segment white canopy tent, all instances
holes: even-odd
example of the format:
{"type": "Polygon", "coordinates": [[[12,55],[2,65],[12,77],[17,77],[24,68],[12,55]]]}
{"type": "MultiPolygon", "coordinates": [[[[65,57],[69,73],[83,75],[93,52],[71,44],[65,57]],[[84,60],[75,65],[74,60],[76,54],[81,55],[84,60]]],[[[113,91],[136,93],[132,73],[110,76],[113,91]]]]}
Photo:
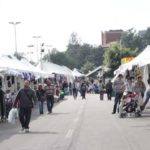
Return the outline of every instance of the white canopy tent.
{"type": "Polygon", "coordinates": [[[37,68],[41,68],[43,72],[44,71],[52,74],[53,73],[63,75],[65,75],[69,81],[73,81],[74,79],[73,74],[72,76],[72,71],[68,68],[65,66],[61,66],[50,62],[44,61],[44,63],[43,61],[41,65],[41,63],[37,65],[37,68]]]}
{"type": "Polygon", "coordinates": [[[137,65],[140,67],[145,66],[149,64],[150,64],[150,45],[148,45],[137,57],[130,62],[126,64],[121,65],[114,73],[117,74],[121,73],[125,73],[125,72],[127,69],[130,70],[132,69],[132,66],[137,65]]]}
{"type": "Polygon", "coordinates": [[[81,77],[85,76],[85,75],[81,73],[80,73],[75,67],[72,72],[73,76],[77,77],[81,77]]]}
{"type": "Polygon", "coordinates": [[[49,77],[54,77],[54,75],[50,73],[43,71],[41,69],[34,66],[27,60],[26,59],[22,59],[21,62],[22,63],[25,65],[29,68],[31,69],[29,70],[33,70],[36,75],[42,77],[46,78],[49,77]]]}
{"type": "Polygon", "coordinates": [[[131,70],[134,65],[135,65],[139,66],[142,70],[143,76],[144,78],[143,79],[145,83],[146,84],[147,84],[147,80],[149,75],[149,67],[148,67],[150,64],[150,45],[148,45],[139,55],[130,62],[126,64],[121,65],[114,73],[116,76],[113,78],[116,78],[120,73],[123,74],[127,71],[125,70],[131,70]]]}

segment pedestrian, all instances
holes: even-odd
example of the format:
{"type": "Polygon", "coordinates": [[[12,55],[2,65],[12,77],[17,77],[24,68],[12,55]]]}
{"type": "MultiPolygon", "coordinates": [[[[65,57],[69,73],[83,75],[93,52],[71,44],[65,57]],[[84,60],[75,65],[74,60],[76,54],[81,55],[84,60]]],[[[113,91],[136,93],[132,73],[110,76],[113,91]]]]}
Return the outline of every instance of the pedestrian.
{"type": "Polygon", "coordinates": [[[123,79],[123,75],[121,74],[119,74],[117,79],[114,81],[113,88],[115,93],[115,97],[113,110],[112,114],[115,114],[117,109],[117,107],[120,103],[121,99],[123,95],[123,93],[125,89],[125,85],[123,79]]]}
{"type": "Polygon", "coordinates": [[[45,112],[43,110],[45,98],[45,92],[41,84],[37,87],[39,88],[36,90],[36,95],[38,100],[39,106],[39,113],[42,114],[45,112]]]}
{"type": "Polygon", "coordinates": [[[69,95],[72,95],[72,84],[73,83],[69,82],[69,95]]]}
{"type": "Polygon", "coordinates": [[[148,86],[145,94],[145,100],[143,106],[141,106],[141,108],[142,112],[145,108],[145,107],[147,104],[150,98],[150,78],[146,81],[148,82],[148,86]]]}
{"type": "Polygon", "coordinates": [[[51,82],[51,80],[47,79],[46,84],[47,84],[44,89],[45,90],[45,94],[47,103],[47,106],[48,114],[52,113],[52,111],[54,103],[54,96],[56,92],[55,91],[55,87],[51,82]]]}
{"type": "Polygon", "coordinates": [[[65,80],[62,85],[62,90],[63,90],[65,95],[68,95],[69,94],[69,90],[68,87],[69,89],[67,81],[65,80]]]}
{"type": "Polygon", "coordinates": [[[3,90],[2,91],[2,87],[0,87],[0,106],[1,120],[3,123],[4,119],[4,94],[5,94],[3,90]]]}
{"type": "Polygon", "coordinates": [[[144,92],[145,94],[146,87],[143,81],[142,80],[142,76],[138,76],[137,79],[136,83],[135,81],[134,91],[138,93],[137,94],[141,95],[142,99],[144,96],[144,92]]]}
{"type": "Polygon", "coordinates": [[[30,122],[32,109],[34,105],[34,103],[36,100],[35,92],[30,88],[30,82],[27,80],[25,80],[24,83],[24,88],[20,89],[16,97],[15,101],[13,105],[14,108],[19,107],[19,117],[22,128],[21,131],[29,132],[29,124],[30,122]]]}
{"type": "Polygon", "coordinates": [[[110,79],[106,85],[106,91],[108,100],[111,100],[113,88],[112,87],[112,83],[110,79]]]}
{"type": "Polygon", "coordinates": [[[75,80],[73,83],[73,95],[74,99],[76,99],[78,94],[77,83],[75,80]]]}
{"type": "Polygon", "coordinates": [[[104,87],[105,87],[103,82],[102,81],[101,79],[99,82],[99,86],[100,96],[100,100],[103,100],[104,96],[104,87]]]}
{"type": "Polygon", "coordinates": [[[86,93],[87,87],[85,82],[84,81],[81,85],[81,90],[80,88],[81,92],[82,99],[86,99],[86,93]]]}
{"type": "Polygon", "coordinates": [[[8,117],[8,116],[13,104],[12,99],[11,93],[10,90],[6,90],[5,99],[5,115],[7,119],[8,117]]]}

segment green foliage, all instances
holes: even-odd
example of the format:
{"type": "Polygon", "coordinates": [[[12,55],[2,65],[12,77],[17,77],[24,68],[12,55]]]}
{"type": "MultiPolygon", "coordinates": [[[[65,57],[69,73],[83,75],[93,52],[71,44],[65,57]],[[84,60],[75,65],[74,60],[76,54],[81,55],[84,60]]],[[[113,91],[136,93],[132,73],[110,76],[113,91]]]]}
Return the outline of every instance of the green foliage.
{"type": "Polygon", "coordinates": [[[138,51],[136,50],[131,50],[127,48],[120,48],[120,45],[119,44],[116,44],[112,45],[108,48],[105,50],[104,57],[104,65],[112,70],[110,71],[112,72],[118,68],[121,64],[121,59],[125,57],[134,57],[136,56],[138,51]]]}
{"type": "Polygon", "coordinates": [[[85,74],[86,74],[90,71],[91,71],[95,68],[94,64],[90,62],[87,62],[82,66],[81,71],[85,74]]]}
{"type": "Polygon", "coordinates": [[[143,42],[143,38],[137,33],[136,32],[133,28],[131,29],[130,29],[123,33],[122,37],[121,38],[121,44],[122,46],[130,49],[131,50],[136,50],[134,49],[141,50],[145,47],[145,46],[143,42]]]}
{"type": "Polygon", "coordinates": [[[80,45],[81,43],[81,39],[79,38],[78,37],[77,33],[74,32],[70,35],[69,44],[74,45],[80,45]]]}
{"type": "Polygon", "coordinates": [[[73,69],[73,61],[64,53],[66,52],[61,52],[55,51],[55,52],[49,55],[50,54],[45,55],[43,59],[44,60],[46,60],[54,63],[59,65],[63,65],[68,67],[72,69],[73,69]]]}
{"type": "Polygon", "coordinates": [[[143,34],[141,36],[143,40],[143,45],[145,46],[150,45],[150,27],[148,27],[146,31],[143,31],[143,34]]]}
{"type": "Polygon", "coordinates": [[[104,51],[102,47],[95,47],[89,44],[83,43],[85,44],[81,44],[81,40],[78,37],[76,33],[72,33],[70,37],[69,42],[67,48],[68,49],[64,52],[60,52],[56,50],[52,51],[50,55],[45,55],[43,59],[49,61],[49,60],[54,63],[61,65],[64,65],[72,69],[74,68],[78,68],[79,70],[82,68],[84,72],[88,72],[88,68],[89,70],[93,69],[98,66],[102,65],[103,61],[103,57],[104,51]],[[87,66],[88,65],[90,66],[87,66]]]}
{"type": "Polygon", "coordinates": [[[103,59],[103,52],[104,54],[103,48],[99,47],[94,47],[91,45],[85,43],[85,44],[82,45],[76,44],[77,45],[69,44],[66,52],[66,55],[72,59],[73,61],[74,63],[75,61],[74,67],[77,68],[81,68],[85,63],[89,61],[90,62],[94,64],[96,66],[102,65],[103,59]]]}

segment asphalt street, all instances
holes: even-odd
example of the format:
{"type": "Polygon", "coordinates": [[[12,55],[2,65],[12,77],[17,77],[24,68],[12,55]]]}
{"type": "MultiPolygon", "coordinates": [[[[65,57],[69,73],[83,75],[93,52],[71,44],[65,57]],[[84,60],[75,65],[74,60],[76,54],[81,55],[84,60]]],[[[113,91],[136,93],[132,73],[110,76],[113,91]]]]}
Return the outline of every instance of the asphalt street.
{"type": "Polygon", "coordinates": [[[20,133],[20,125],[18,120],[14,126],[8,123],[0,123],[0,150],[149,150],[150,148],[149,142],[150,136],[150,111],[146,110],[142,117],[138,118],[133,117],[123,118],[124,119],[119,118],[117,114],[113,115],[111,114],[113,105],[113,100],[111,101],[106,100],[106,96],[104,101],[99,101],[99,95],[95,94],[88,94],[86,100],[82,100],[79,96],[76,101],[70,96],[67,97],[67,99],[55,105],[54,109],[52,114],[47,115],[46,108],[44,115],[39,116],[38,110],[34,109],[32,116],[32,120],[30,126],[30,133],[20,133]]]}

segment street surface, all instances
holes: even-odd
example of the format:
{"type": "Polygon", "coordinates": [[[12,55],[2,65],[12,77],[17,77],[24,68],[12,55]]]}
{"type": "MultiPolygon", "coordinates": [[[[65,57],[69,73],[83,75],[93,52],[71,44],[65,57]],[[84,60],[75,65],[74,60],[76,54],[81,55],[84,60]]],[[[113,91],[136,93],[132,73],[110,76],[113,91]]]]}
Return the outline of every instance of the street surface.
{"type": "Polygon", "coordinates": [[[93,94],[88,94],[86,100],[82,100],[79,96],[76,101],[70,96],[67,97],[67,99],[57,104],[56,105],[53,110],[53,114],[48,115],[46,111],[44,115],[39,116],[37,110],[33,110],[32,119],[30,126],[30,133],[20,133],[20,126],[19,122],[13,125],[6,123],[0,123],[0,150],[150,150],[150,112],[148,109],[143,115],[143,117],[139,118],[126,118],[120,119],[117,114],[113,115],[111,114],[113,105],[113,101],[106,101],[108,100],[100,101],[99,99],[99,95],[93,94]]]}

